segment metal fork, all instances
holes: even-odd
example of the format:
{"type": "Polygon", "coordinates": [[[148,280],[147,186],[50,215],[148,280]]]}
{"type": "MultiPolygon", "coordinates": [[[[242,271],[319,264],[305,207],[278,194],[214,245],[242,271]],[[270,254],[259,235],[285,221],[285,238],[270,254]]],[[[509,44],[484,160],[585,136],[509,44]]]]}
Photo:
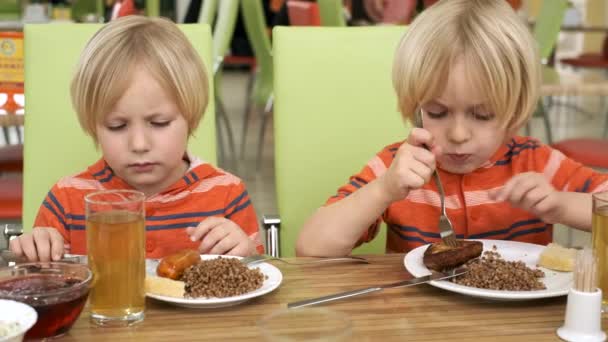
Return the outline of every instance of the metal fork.
{"type": "Polygon", "coordinates": [[[297,262],[289,261],[279,258],[264,254],[259,255],[255,255],[243,258],[241,262],[247,265],[251,265],[259,263],[268,260],[277,260],[287,264],[294,265],[302,265],[323,263],[340,262],[346,262],[369,263],[369,261],[363,258],[359,257],[351,256],[332,258],[321,258],[314,260],[299,261],[297,262]]]}
{"type": "MultiPolygon", "coordinates": [[[[453,226],[446,213],[445,204],[445,195],[438,171],[435,168],[434,173],[435,181],[439,191],[440,197],[441,208],[441,212],[438,225],[442,242],[448,246],[453,247],[458,247],[459,243],[454,233],[453,226]]],[[[417,114],[415,118],[415,126],[421,128],[422,128],[422,109],[420,109],[417,114]]],[[[430,150],[428,146],[424,145],[427,150],[430,150]]]]}
{"type": "Polygon", "coordinates": [[[441,238],[443,243],[451,247],[458,247],[459,243],[456,238],[451,221],[449,219],[446,213],[445,204],[445,196],[442,184],[437,169],[434,172],[435,181],[437,185],[440,194],[441,208],[441,212],[438,224],[441,238]]]}

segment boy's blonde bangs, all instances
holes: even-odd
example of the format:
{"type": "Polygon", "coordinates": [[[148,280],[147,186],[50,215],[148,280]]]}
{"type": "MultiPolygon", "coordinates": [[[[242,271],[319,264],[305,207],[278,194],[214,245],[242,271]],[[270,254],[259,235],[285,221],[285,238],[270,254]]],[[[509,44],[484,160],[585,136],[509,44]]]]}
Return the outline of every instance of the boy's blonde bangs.
{"type": "Polygon", "coordinates": [[[96,124],[101,121],[106,114],[110,112],[129,86],[134,69],[142,64],[174,100],[181,113],[187,120],[190,134],[195,130],[201,119],[208,102],[208,82],[206,73],[199,55],[176,25],[165,19],[136,16],[129,16],[107,24],[94,35],[85,48],[81,56],[71,83],[71,92],[72,102],[83,130],[96,140],[96,124]]]}
{"type": "Polygon", "coordinates": [[[480,91],[483,98],[488,99],[486,104],[506,129],[514,131],[524,125],[532,114],[538,101],[540,82],[540,63],[535,42],[528,29],[504,0],[444,0],[424,11],[412,24],[402,39],[397,49],[393,69],[393,84],[399,100],[399,108],[404,118],[411,120],[418,106],[437,98],[443,93],[451,67],[456,60],[462,58],[471,84],[480,91]]]}

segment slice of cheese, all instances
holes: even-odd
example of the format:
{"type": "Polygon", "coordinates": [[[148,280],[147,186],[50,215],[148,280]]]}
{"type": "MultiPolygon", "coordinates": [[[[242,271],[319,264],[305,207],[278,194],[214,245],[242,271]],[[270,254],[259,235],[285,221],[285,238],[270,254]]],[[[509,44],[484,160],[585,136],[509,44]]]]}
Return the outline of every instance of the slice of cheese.
{"type": "Polygon", "coordinates": [[[558,271],[573,271],[576,258],[577,250],[572,248],[566,248],[554,243],[550,243],[543,251],[540,256],[539,260],[538,265],[539,266],[558,271]]]}
{"type": "Polygon", "coordinates": [[[150,293],[158,295],[173,297],[182,298],[184,297],[185,289],[185,283],[181,281],[178,281],[167,278],[161,277],[155,277],[145,277],[145,289],[146,293],[150,293]]]}

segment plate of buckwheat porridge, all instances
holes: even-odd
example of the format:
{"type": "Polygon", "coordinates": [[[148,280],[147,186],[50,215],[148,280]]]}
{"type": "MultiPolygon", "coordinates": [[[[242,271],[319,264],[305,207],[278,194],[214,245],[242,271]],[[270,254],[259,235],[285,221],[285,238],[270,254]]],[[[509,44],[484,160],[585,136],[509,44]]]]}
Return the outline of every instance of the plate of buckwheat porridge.
{"type": "Polygon", "coordinates": [[[240,262],[241,257],[212,255],[201,255],[201,262],[187,268],[178,281],[157,276],[157,267],[160,260],[146,259],[146,296],[181,307],[205,309],[225,307],[239,304],[256,297],[264,295],[274,290],[280,286],[283,276],[279,269],[273,265],[264,262],[249,266],[245,265],[240,262]]]}
{"type": "MultiPolygon", "coordinates": [[[[483,251],[481,256],[466,263],[470,271],[463,275],[449,280],[428,282],[432,286],[461,294],[493,300],[526,300],[562,296],[567,294],[572,285],[573,279],[572,272],[560,272],[537,266],[540,255],[546,246],[514,241],[492,240],[475,240],[483,243],[483,251]]],[[[430,270],[423,264],[423,255],[428,245],[424,245],[410,251],[404,258],[404,264],[408,272],[417,277],[431,274],[430,270]]]]}

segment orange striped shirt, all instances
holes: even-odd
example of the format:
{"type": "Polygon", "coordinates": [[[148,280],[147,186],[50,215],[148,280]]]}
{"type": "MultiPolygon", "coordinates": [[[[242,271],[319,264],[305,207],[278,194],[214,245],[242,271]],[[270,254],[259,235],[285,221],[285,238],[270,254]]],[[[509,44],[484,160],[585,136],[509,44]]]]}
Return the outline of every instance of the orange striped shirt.
{"type": "MultiPolygon", "coordinates": [[[[608,191],[608,175],[599,173],[566,157],[560,152],[542,144],[536,139],[525,137],[515,137],[508,144],[501,146],[491,159],[481,167],[469,174],[453,174],[438,168],[446,196],[445,200],[447,214],[452,222],[457,238],[514,240],[545,245],[552,240],[552,225],[548,224],[526,211],[513,207],[507,202],[497,202],[490,197],[490,193],[500,188],[515,175],[526,172],[536,172],[542,174],[558,191],[581,192],[589,193],[608,191]]],[[[388,224],[387,247],[387,252],[406,252],[421,245],[439,241],[438,220],[440,213],[440,199],[435,182],[428,182],[422,188],[411,190],[405,199],[392,203],[362,237],[359,243],[370,241],[376,235],[381,219],[388,224]]],[[[339,189],[337,194],[329,199],[326,205],[340,200],[383,174],[393,161],[396,152],[403,142],[387,146],[367,163],[361,172],[351,177],[350,182],[339,189]]]]}
{"type": "MultiPolygon", "coordinates": [[[[196,249],[201,242],[192,242],[184,230],[188,227],[195,227],[206,218],[212,216],[225,217],[233,221],[255,241],[259,252],[264,252],[259,234],[256,214],[244,184],[239,178],[189,155],[190,165],[188,171],[181,179],[162,192],[147,198],[145,202],[146,222],[146,257],[151,258],[159,258],[185,248],[196,249]]],[[[79,254],[86,254],[85,213],[84,196],[92,192],[115,189],[134,189],[118,177],[102,158],[85,171],[77,175],[63,178],[55,184],[43,201],[35,221],[35,227],[54,227],[63,235],[68,253],[79,254]]]]}

